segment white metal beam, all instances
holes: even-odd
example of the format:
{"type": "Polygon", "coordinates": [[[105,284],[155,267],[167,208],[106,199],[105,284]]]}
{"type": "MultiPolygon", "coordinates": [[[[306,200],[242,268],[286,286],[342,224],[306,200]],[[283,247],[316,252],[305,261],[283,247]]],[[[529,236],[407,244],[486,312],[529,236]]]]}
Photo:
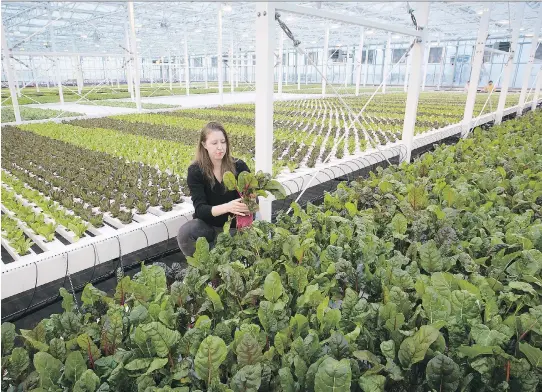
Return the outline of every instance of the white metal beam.
{"type": "Polygon", "coordinates": [[[511,43],[510,46],[510,52],[508,55],[508,59],[503,72],[503,76],[497,109],[496,113],[495,124],[500,124],[502,121],[503,113],[505,106],[509,87],[512,69],[514,65],[514,57],[517,47],[519,35],[524,13],[525,3],[519,3],[515,6],[516,14],[513,22],[511,43]]]}
{"type": "Polygon", "coordinates": [[[405,71],[404,84],[404,92],[407,92],[408,90],[408,83],[410,72],[411,67],[412,53],[411,53],[407,56],[406,63],[405,71]]]}
{"type": "Polygon", "coordinates": [[[206,54],[204,57],[204,63],[205,61],[204,68],[204,77],[205,89],[207,89],[209,88],[208,81],[208,74],[209,60],[209,56],[206,54]]]}
{"type": "Polygon", "coordinates": [[[137,54],[137,44],[135,30],[134,9],[134,5],[131,0],[128,4],[128,14],[130,25],[130,39],[132,59],[133,64],[134,76],[134,87],[137,112],[141,112],[142,108],[141,100],[140,87],[140,81],[139,60],[137,54]]]}
{"type": "Polygon", "coordinates": [[[223,89],[223,68],[222,49],[223,51],[222,44],[222,36],[223,22],[222,17],[223,15],[222,4],[218,4],[218,26],[217,55],[217,61],[218,85],[220,100],[220,104],[224,106],[223,89]]]}
{"type": "Polygon", "coordinates": [[[169,53],[168,58],[168,70],[169,88],[171,92],[173,89],[173,84],[172,65],[172,60],[171,53],[169,53]]]}
{"type": "Polygon", "coordinates": [[[350,15],[340,14],[331,11],[301,6],[296,5],[292,3],[286,3],[282,2],[280,3],[276,3],[276,9],[278,10],[300,15],[307,15],[332,21],[342,22],[347,24],[372,28],[380,30],[389,31],[399,34],[420,37],[422,32],[409,28],[405,28],[391,24],[377,22],[350,15]]]}
{"type": "MultiPolygon", "coordinates": [[[[414,44],[411,50],[411,54],[412,60],[407,97],[405,113],[402,136],[402,142],[406,147],[406,152],[404,157],[402,157],[402,161],[406,162],[410,162],[414,135],[417,112],[417,108],[420,90],[422,71],[422,63],[424,52],[424,47],[427,42],[426,30],[424,29],[421,41],[414,44]]],[[[418,26],[422,29],[427,27],[429,14],[429,2],[420,3],[416,13],[418,26]]]]}
{"type": "MultiPolygon", "coordinates": [[[[60,104],[63,105],[64,103],[64,98],[62,84],[62,80],[60,70],[60,65],[58,57],[54,57],[55,70],[55,74],[57,81],[59,94],[60,104]]],[[[48,3],[47,7],[49,19],[48,27],[50,36],[51,44],[51,48],[53,52],[56,51],[56,41],[52,27],[52,14],[51,5],[48,3]]]]}
{"type": "Polygon", "coordinates": [[[384,65],[382,77],[383,78],[382,83],[382,94],[386,94],[387,77],[389,72],[391,60],[392,53],[391,48],[391,32],[388,32],[387,43],[386,42],[384,61],[384,65]]]}
{"type": "Polygon", "coordinates": [[[542,87],[542,65],[540,70],[539,68],[539,70],[537,75],[537,79],[534,96],[531,106],[531,110],[535,110],[539,100],[541,87],[542,87]]]}
{"type": "Polygon", "coordinates": [[[131,52],[130,33],[128,22],[125,22],[125,32],[126,46],[128,51],[129,56],[126,60],[125,65],[126,76],[128,88],[132,102],[135,102],[134,86],[133,82],[132,63],[132,58],[130,52],[131,52]]]}
{"type": "Polygon", "coordinates": [[[228,63],[228,67],[230,71],[230,91],[232,95],[235,90],[235,84],[234,86],[235,81],[233,79],[233,31],[231,34],[231,39],[229,55],[228,63]]]}
{"type": "Polygon", "coordinates": [[[367,83],[368,76],[368,72],[369,68],[368,67],[369,49],[369,45],[367,45],[366,50],[365,66],[365,70],[363,82],[363,86],[365,87],[367,83]]]}
{"type": "MultiPolygon", "coordinates": [[[[363,51],[364,41],[365,31],[363,27],[361,27],[360,31],[360,35],[359,52],[357,57],[356,66],[357,66],[356,81],[355,95],[359,97],[359,91],[361,80],[362,74],[363,56],[363,51]]],[[[366,67],[365,72],[367,72],[367,68],[366,67]]]]}
{"type": "Polygon", "coordinates": [[[423,63],[422,87],[422,91],[425,91],[427,75],[429,59],[430,51],[432,42],[428,41],[425,48],[423,63]]]}
{"type": "Polygon", "coordinates": [[[525,102],[527,91],[529,84],[531,74],[534,61],[540,33],[542,26],[542,5],[539,9],[534,29],[532,38],[529,58],[527,63],[523,70],[524,73],[522,87],[518,104],[519,106],[517,114],[521,116],[525,102]]]}
{"type": "Polygon", "coordinates": [[[3,21],[0,20],[1,28],[1,36],[2,56],[4,72],[5,72],[8,83],[13,108],[16,121],[17,125],[21,123],[21,118],[16,89],[15,87],[13,75],[13,70],[10,57],[10,53],[7,42],[4,28],[3,21]]]}
{"type": "Polygon", "coordinates": [[[322,60],[322,79],[321,83],[322,87],[322,97],[325,97],[326,91],[327,64],[329,55],[329,34],[330,32],[329,25],[327,25],[325,31],[324,44],[322,60]]]}
{"type": "Polygon", "coordinates": [[[188,35],[189,34],[185,33],[184,46],[184,52],[185,72],[185,81],[186,95],[189,96],[190,92],[190,71],[189,64],[188,43],[188,35]]]}
{"type": "MultiPolygon", "coordinates": [[[[275,28],[275,7],[273,2],[262,2],[256,4],[256,42],[259,42],[256,46],[256,84],[255,119],[256,136],[255,134],[255,161],[257,171],[261,170],[266,173],[272,173],[273,119],[274,68],[275,28]]],[[[260,212],[263,219],[270,221],[272,209],[271,204],[272,200],[269,197],[265,199],[260,198],[260,212]]]]}
{"type": "Polygon", "coordinates": [[[468,90],[467,99],[465,106],[462,128],[462,138],[467,136],[472,124],[472,118],[480,76],[488,30],[489,26],[490,16],[492,5],[491,3],[486,5],[482,12],[476,44],[474,59],[472,65],[469,88],[468,90]]]}
{"type": "Polygon", "coordinates": [[[283,58],[284,52],[283,54],[284,44],[284,32],[281,30],[279,42],[278,63],[278,91],[279,99],[283,98],[282,97],[283,77],[283,58]]]}

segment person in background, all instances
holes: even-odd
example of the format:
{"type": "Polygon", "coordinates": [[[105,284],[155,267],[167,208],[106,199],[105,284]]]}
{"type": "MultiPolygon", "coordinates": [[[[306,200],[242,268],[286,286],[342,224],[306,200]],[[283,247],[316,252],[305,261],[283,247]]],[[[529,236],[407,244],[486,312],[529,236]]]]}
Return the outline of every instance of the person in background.
{"type": "Polygon", "coordinates": [[[179,247],[185,256],[193,256],[197,239],[204,236],[209,243],[213,243],[230,216],[234,217],[231,225],[232,229],[236,226],[235,215],[244,216],[250,212],[247,206],[241,202],[237,191],[227,191],[223,182],[223,176],[225,172],[230,171],[237,177],[242,171],[251,172],[244,161],[232,157],[229,139],[224,127],[219,122],[210,122],[202,128],[197,147],[195,161],[189,166],[187,176],[187,184],[189,188],[195,212],[192,220],[182,225],[178,232],[177,239],[179,247]]]}
{"type": "Polygon", "coordinates": [[[494,89],[494,85],[492,80],[491,79],[488,83],[488,84],[483,90],[483,92],[491,93],[494,89]]]}

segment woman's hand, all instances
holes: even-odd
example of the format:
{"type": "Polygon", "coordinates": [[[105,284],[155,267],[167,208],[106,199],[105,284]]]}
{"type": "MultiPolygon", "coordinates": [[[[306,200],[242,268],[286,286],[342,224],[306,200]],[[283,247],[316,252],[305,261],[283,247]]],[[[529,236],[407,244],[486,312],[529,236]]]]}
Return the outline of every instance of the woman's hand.
{"type": "Polygon", "coordinates": [[[245,204],[241,202],[241,199],[237,199],[227,203],[228,208],[228,212],[237,215],[244,216],[250,214],[250,212],[248,208],[245,204]]]}

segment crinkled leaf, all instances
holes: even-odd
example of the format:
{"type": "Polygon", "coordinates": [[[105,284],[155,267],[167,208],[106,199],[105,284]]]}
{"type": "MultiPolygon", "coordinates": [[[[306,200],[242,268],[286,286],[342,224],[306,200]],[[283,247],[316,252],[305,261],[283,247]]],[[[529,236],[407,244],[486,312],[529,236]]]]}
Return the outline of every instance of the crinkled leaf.
{"type": "Polygon", "coordinates": [[[151,323],[142,325],[142,329],[148,336],[151,340],[153,346],[158,356],[163,357],[167,357],[168,355],[180,338],[180,333],[177,331],[169,329],[159,322],[151,322],[151,323]]]}
{"type": "Polygon", "coordinates": [[[54,389],[58,385],[58,381],[60,377],[63,363],[48,353],[44,352],[39,352],[34,355],[33,362],[34,366],[40,377],[40,386],[46,390],[50,388],[54,389]]]}
{"type": "Polygon", "coordinates": [[[401,344],[398,354],[399,361],[404,368],[408,368],[412,365],[423,360],[427,351],[430,346],[437,338],[440,333],[438,330],[430,326],[424,325],[411,337],[407,337],[401,344]]]}
{"type": "Polygon", "coordinates": [[[80,351],[74,351],[69,353],[66,359],[64,374],[67,379],[73,383],[75,383],[87,369],[87,365],[80,351]]]}
{"type": "Polygon", "coordinates": [[[230,383],[230,386],[234,392],[257,392],[259,389],[261,384],[262,378],[261,376],[262,370],[261,364],[257,363],[259,364],[253,365],[249,365],[245,366],[239,370],[237,372],[233,377],[230,383]]]}
{"type": "Polygon", "coordinates": [[[350,366],[350,361],[347,359],[343,359],[338,361],[333,358],[327,357],[320,365],[316,374],[315,381],[315,392],[331,392],[346,391],[350,390],[351,380],[352,374],[350,366]]]}
{"type": "Polygon", "coordinates": [[[461,373],[457,364],[450,358],[442,354],[438,354],[428,362],[426,370],[426,378],[430,387],[438,391],[445,392],[452,392],[456,391],[460,381],[461,373]]]}
{"type": "Polygon", "coordinates": [[[218,370],[223,361],[226,359],[227,353],[227,348],[225,343],[221,338],[214,336],[207,336],[201,343],[194,359],[194,363],[196,374],[199,378],[205,380],[208,386],[214,378],[218,375],[218,370]]]}
{"type": "Polygon", "coordinates": [[[363,375],[359,378],[358,382],[363,392],[384,392],[384,388],[386,379],[387,378],[381,375],[372,374],[370,375],[363,375]]]}

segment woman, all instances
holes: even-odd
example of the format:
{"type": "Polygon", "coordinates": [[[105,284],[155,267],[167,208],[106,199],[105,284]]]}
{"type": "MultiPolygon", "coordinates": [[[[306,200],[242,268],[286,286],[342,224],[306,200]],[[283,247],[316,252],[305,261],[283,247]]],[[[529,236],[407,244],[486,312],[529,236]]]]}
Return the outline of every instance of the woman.
{"type": "MultiPolygon", "coordinates": [[[[209,243],[213,242],[230,216],[238,215],[243,216],[250,213],[247,206],[241,202],[239,196],[236,191],[228,191],[223,184],[223,174],[229,170],[237,176],[242,171],[249,171],[248,167],[244,161],[232,158],[228,136],[223,126],[216,122],[210,122],[202,129],[197,148],[196,159],[188,168],[187,182],[195,211],[192,220],[181,226],[177,236],[179,247],[185,256],[194,256],[196,240],[200,237],[205,237],[209,243]]],[[[235,228],[235,220],[231,226],[235,228]]]]}

